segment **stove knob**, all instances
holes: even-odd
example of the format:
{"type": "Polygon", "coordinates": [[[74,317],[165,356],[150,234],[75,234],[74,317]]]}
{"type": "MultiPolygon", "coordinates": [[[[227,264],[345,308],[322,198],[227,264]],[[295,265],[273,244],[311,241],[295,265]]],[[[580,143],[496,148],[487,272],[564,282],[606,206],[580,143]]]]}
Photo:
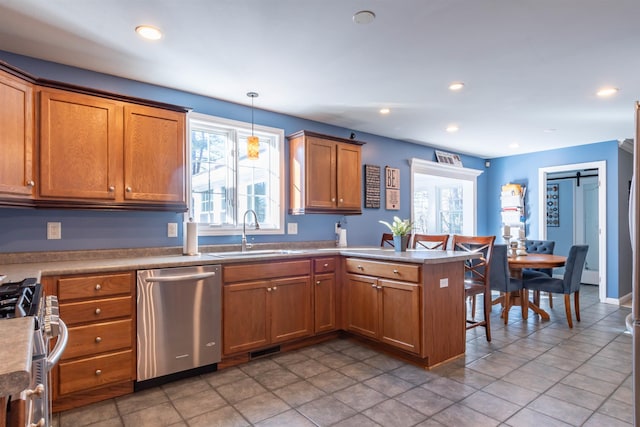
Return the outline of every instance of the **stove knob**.
{"type": "Polygon", "coordinates": [[[60,333],[59,317],[55,316],[45,315],[44,318],[44,332],[47,337],[52,338],[57,337],[60,333]]]}

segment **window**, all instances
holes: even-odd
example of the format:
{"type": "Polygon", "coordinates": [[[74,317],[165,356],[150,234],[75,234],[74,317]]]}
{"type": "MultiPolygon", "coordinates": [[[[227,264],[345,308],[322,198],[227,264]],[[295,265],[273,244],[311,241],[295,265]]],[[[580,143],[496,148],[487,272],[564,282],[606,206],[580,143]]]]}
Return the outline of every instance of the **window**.
{"type": "Polygon", "coordinates": [[[415,228],[415,233],[424,234],[459,234],[472,235],[476,234],[476,196],[477,176],[483,171],[445,165],[419,159],[411,159],[412,195],[412,218],[415,228]]]}
{"type": "Polygon", "coordinates": [[[282,208],[284,184],[284,155],[283,150],[284,130],[254,125],[254,134],[259,137],[260,147],[258,160],[247,159],[246,138],[251,135],[251,123],[244,123],[196,113],[191,113],[189,117],[190,161],[191,176],[190,187],[191,198],[189,216],[199,223],[199,235],[213,235],[236,234],[243,224],[243,214],[250,209],[255,210],[260,226],[258,233],[278,234],[283,232],[284,212],[282,208]]]}

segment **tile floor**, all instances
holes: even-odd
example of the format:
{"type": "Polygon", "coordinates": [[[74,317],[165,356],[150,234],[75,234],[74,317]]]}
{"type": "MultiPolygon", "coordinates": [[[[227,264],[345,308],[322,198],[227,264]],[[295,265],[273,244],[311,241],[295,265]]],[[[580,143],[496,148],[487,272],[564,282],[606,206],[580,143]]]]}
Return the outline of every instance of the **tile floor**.
{"type": "Polygon", "coordinates": [[[551,315],[551,321],[540,321],[539,317],[530,315],[528,321],[522,321],[519,307],[512,308],[507,327],[499,319],[499,306],[494,306],[492,314],[492,343],[487,342],[482,328],[468,331],[466,357],[438,369],[427,371],[384,355],[346,339],[338,339],[293,352],[274,355],[236,367],[168,384],[152,389],[54,415],[54,426],[65,427],[99,426],[375,426],[632,426],[631,337],[624,333],[624,319],[630,310],[597,302],[597,287],[583,286],[581,293],[581,320],[571,331],[566,324],[562,295],[554,297],[554,309],[549,309],[547,300],[543,299],[542,305],[551,315]]]}

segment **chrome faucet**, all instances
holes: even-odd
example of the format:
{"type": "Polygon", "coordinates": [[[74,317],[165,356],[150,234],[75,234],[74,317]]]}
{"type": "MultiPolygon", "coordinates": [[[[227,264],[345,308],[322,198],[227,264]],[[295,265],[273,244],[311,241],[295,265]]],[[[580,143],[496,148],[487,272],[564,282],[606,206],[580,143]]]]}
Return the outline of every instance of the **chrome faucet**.
{"type": "Polygon", "coordinates": [[[251,212],[253,214],[255,221],[255,230],[259,230],[260,228],[258,221],[256,212],[254,210],[250,209],[246,211],[245,212],[243,216],[243,229],[241,243],[241,252],[245,252],[249,246],[250,249],[251,245],[251,244],[247,245],[246,230],[246,220],[247,214],[251,212]]]}

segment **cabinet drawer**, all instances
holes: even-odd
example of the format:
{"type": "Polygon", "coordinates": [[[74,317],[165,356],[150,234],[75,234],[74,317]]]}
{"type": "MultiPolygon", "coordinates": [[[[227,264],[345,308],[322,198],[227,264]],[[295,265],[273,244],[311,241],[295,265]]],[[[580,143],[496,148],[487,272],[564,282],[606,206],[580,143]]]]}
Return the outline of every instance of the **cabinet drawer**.
{"type": "Polygon", "coordinates": [[[131,317],[132,313],[132,297],[129,296],[125,297],[121,297],[105,299],[98,299],[80,302],[64,303],[60,303],[60,315],[67,325],[72,326],[79,323],[94,322],[99,322],[115,318],[124,317],[131,317]]]}
{"type": "Polygon", "coordinates": [[[314,266],[314,273],[320,273],[331,272],[335,271],[336,260],[335,257],[326,257],[322,258],[317,258],[313,260],[314,266]]]}
{"type": "Polygon", "coordinates": [[[290,277],[308,275],[310,274],[310,260],[297,260],[295,261],[276,261],[270,262],[242,264],[227,266],[223,266],[223,279],[224,283],[243,281],[270,279],[280,277],[290,277]]]}
{"type": "Polygon", "coordinates": [[[59,390],[61,395],[89,389],[117,382],[129,380],[133,380],[134,355],[132,350],[129,350],[120,352],[71,362],[62,362],[59,366],[59,390]]]}
{"type": "Polygon", "coordinates": [[[129,318],[128,320],[123,320],[69,328],[69,338],[67,346],[61,359],[65,360],[119,349],[132,348],[132,322],[129,318]]]}
{"type": "Polygon", "coordinates": [[[376,277],[393,279],[411,282],[420,282],[420,266],[412,264],[393,263],[368,260],[355,258],[346,258],[346,268],[347,272],[359,274],[363,274],[376,277]]]}
{"type": "Polygon", "coordinates": [[[101,297],[124,294],[132,295],[134,282],[133,279],[133,273],[122,273],[118,274],[111,274],[62,278],[58,280],[58,297],[60,301],[101,297]]]}

